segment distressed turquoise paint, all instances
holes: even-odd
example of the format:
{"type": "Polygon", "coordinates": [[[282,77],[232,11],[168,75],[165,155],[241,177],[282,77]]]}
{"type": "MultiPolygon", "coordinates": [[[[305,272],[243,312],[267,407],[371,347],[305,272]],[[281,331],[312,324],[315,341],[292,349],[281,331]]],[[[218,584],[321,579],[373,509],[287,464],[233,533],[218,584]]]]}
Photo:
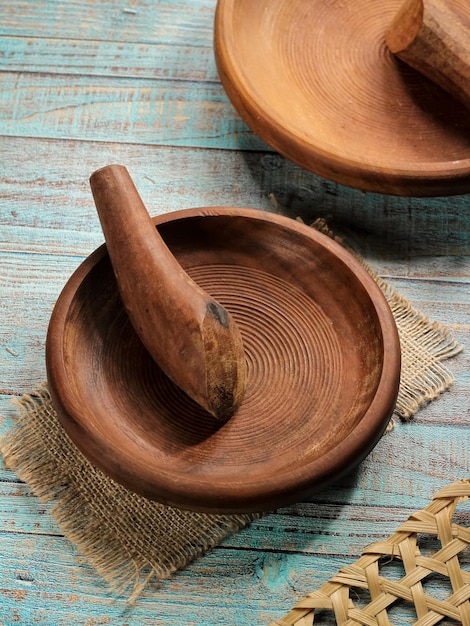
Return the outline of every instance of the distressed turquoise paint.
{"type": "Polygon", "coordinates": [[[213,55],[212,47],[179,46],[164,44],[141,43],[136,47],[135,43],[90,40],[85,42],[80,39],[55,39],[53,48],[48,39],[16,37],[3,35],[0,39],[0,70],[12,72],[33,71],[51,74],[61,74],[122,77],[126,78],[165,79],[214,82],[218,81],[213,55]]]}
{"type": "Polygon", "coordinates": [[[212,29],[216,0],[168,0],[130,0],[126,3],[102,0],[84,2],[64,0],[19,0],[13,4],[5,5],[0,26],[0,34],[17,35],[29,38],[33,36],[54,40],[58,37],[75,39],[90,40],[129,42],[137,44],[144,43],[162,43],[210,46],[212,42],[212,29]]]}
{"type": "Polygon", "coordinates": [[[189,85],[180,81],[149,81],[142,79],[110,79],[106,77],[91,79],[87,76],[62,76],[3,72],[0,76],[0,133],[9,136],[18,136],[101,141],[114,141],[152,145],[167,145],[232,149],[266,150],[266,145],[252,133],[233,110],[219,83],[193,83],[189,85]]]}

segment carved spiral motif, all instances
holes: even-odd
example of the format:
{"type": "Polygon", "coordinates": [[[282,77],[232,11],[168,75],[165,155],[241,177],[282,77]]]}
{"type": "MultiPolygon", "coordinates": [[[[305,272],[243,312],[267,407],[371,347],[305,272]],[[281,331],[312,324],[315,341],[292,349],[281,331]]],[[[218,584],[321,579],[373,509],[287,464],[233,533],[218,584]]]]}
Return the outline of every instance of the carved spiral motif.
{"type": "Polygon", "coordinates": [[[252,462],[263,463],[263,449],[282,454],[302,444],[307,437],[315,447],[315,435],[322,427],[322,415],[331,414],[340,392],[342,372],[344,367],[342,351],[333,325],[321,307],[297,286],[259,269],[235,266],[211,265],[191,269],[188,273],[208,292],[232,313],[240,328],[246,353],[248,380],[246,396],[238,412],[221,428],[170,381],[148,357],[135,336],[124,314],[108,325],[107,343],[111,351],[107,359],[109,370],[102,383],[123,391],[115,401],[123,405],[131,403],[136,404],[136,431],[140,420],[142,443],[148,442],[151,422],[151,438],[163,450],[179,451],[180,461],[189,447],[191,457],[197,445],[200,461],[210,464],[212,459],[218,463],[235,466],[252,462]],[[152,417],[148,412],[149,406],[156,412],[152,417]],[[133,362],[129,368],[130,355],[133,362]]]}

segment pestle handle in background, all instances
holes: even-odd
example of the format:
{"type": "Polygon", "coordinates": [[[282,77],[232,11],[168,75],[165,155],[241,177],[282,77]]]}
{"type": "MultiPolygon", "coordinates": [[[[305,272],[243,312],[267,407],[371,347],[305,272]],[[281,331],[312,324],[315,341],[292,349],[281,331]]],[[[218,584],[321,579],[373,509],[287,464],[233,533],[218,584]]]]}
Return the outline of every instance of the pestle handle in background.
{"type": "Polygon", "coordinates": [[[246,368],[241,335],[231,315],[189,277],[171,253],[153,224],[126,168],[119,165],[110,165],[93,172],[90,183],[121,297],[134,329],[150,354],[169,378],[194,400],[219,420],[225,421],[237,410],[243,398],[246,381],[246,368]]]}
{"type": "Polygon", "coordinates": [[[470,16],[463,15],[452,7],[446,0],[405,0],[395,17],[386,34],[386,43],[390,50],[406,63],[442,87],[468,107],[470,107],[470,16]]]}

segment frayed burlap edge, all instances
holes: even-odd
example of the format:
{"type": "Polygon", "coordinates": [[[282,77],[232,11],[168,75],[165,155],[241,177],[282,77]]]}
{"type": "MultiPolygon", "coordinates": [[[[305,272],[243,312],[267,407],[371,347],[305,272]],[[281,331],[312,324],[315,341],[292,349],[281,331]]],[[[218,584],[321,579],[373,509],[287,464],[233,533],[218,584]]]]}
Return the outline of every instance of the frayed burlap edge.
{"type": "Polygon", "coordinates": [[[260,514],[212,515],[181,510],[148,500],[128,491],[93,467],[74,446],[58,422],[45,382],[35,391],[18,399],[13,399],[18,411],[15,423],[0,441],[0,449],[6,466],[17,474],[44,503],[53,503],[51,512],[62,533],[88,561],[115,593],[129,595],[129,601],[133,602],[149,583],[164,579],[220,543],[227,537],[258,518],[260,514]]]}
{"type": "Polygon", "coordinates": [[[394,413],[404,420],[410,419],[422,406],[435,399],[452,385],[454,378],[450,371],[442,362],[459,354],[464,348],[451,336],[451,329],[436,322],[432,322],[392,288],[389,284],[369,270],[371,274],[381,288],[386,297],[395,319],[400,339],[402,354],[402,370],[400,388],[394,413]]]}
{"type": "MultiPolygon", "coordinates": [[[[329,227],[325,218],[318,218],[309,225],[349,249],[378,284],[385,296],[395,319],[400,340],[402,356],[400,387],[394,414],[404,421],[408,420],[424,405],[435,399],[452,385],[454,378],[449,369],[442,362],[456,356],[464,349],[452,336],[450,327],[432,321],[415,308],[388,283],[380,277],[339,237],[329,227]]],[[[389,428],[393,427],[393,418],[389,428]]]]}

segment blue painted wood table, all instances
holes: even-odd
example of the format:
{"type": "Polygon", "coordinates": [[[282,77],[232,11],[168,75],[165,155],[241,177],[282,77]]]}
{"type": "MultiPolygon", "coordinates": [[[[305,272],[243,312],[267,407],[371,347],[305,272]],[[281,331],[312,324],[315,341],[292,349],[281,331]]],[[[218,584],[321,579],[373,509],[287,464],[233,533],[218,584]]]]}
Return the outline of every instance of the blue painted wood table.
{"type": "Polygon", "coordinates": [[[469,476],[470,310],[470,199],[463,197],[412,199],[364,193],[326,181],[300,169],[273,152],[250,132],[230,105],[218,79],[213,58],[212,35],[215,0],[20,0],[2,3],[0,25],[0,394],[0,433],[7,432],[15,411],[10,399],[34,388],[45,378],[44,345],[50,313],[59,292],[74,269],[103,239],[87,182],[92,170],[115,161],[128,166],[151,214],[204,205],[233,205],[275,210],[269,196],[273,193],[287,215],[309,218],[327,216],[344,231],[375,270],[429,317],[450,326],[465,350],[448,364],[456,377],[452,389],[421,410],[410,422],[397,424],[355,473],[310,501],[283,509],[252,524],[129,606],[123,598],[113,596],[86,561],[64,537],[44,506],[10,470],[0,468],[0,624],[83,625],[99,624],[232,625],[260,625],[286,614],[299,597],[321,586],[341,566],[355,560],[365,545],[389,534],[413,510],[424,507],[435,492],[450,482],[469,476]]]}

